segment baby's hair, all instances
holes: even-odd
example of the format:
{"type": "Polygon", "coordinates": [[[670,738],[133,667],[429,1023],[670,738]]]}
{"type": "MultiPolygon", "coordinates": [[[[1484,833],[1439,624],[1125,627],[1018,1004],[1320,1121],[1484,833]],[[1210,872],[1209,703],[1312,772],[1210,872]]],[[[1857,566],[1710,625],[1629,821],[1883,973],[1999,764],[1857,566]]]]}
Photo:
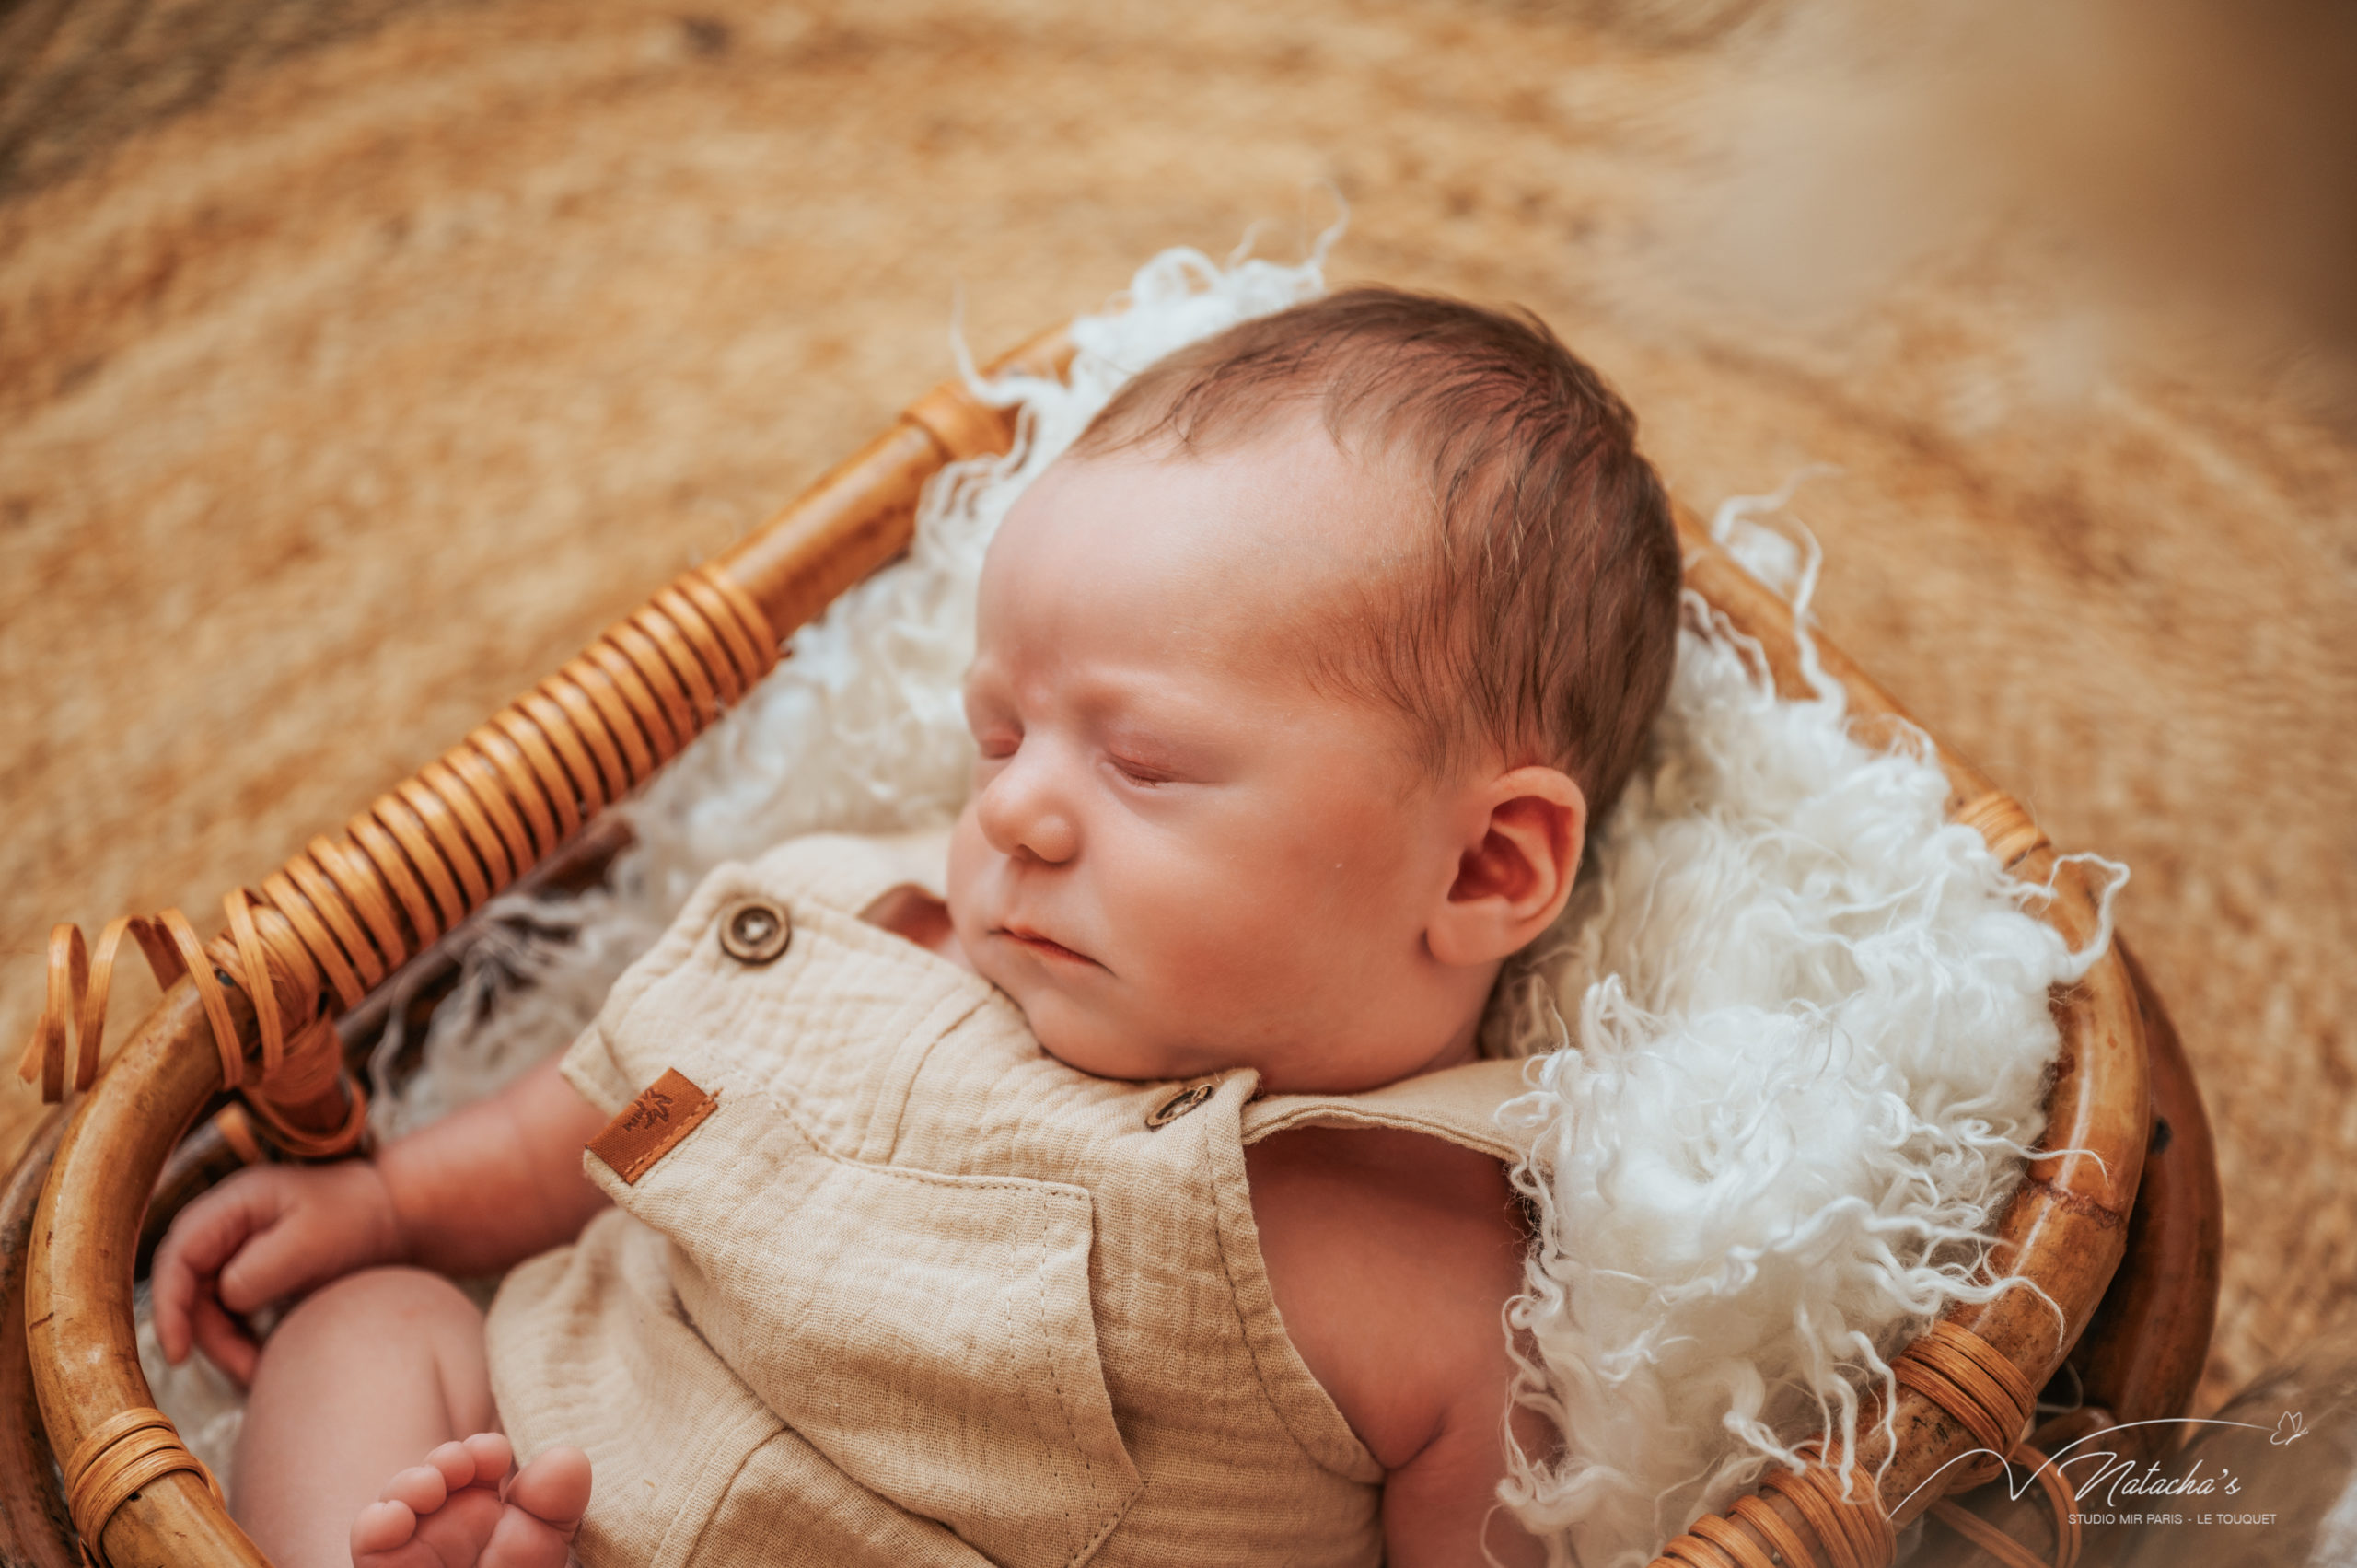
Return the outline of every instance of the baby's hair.
{"type": "Polygon", "coordinates": [[[1667,688],[1673,664],[1681,563],[1662,482],[1634,445],[1636,419],[1626,404],[1536,317],[1388,288],[1361,285],[1246,322],[1166,356],[1128,382],[1074,444],[1080,457],[1163,446],[1195,454],[1237,445],[1269,430],[1294,407],[1314,407],[1340,448],[1370,466],[1399,457],[1428,477],[1435,522],[1425,546],[1355,606],[1343,648],[1320,647],[1318,672],[1327,682],[1398,705],[1417,728],[1424,766],[1438,774],[1492,747],[1512,765],[1538,762],[1563,768],[1583,786],[1593,821],[1602,821],[1633,770],[1667,688]]]}

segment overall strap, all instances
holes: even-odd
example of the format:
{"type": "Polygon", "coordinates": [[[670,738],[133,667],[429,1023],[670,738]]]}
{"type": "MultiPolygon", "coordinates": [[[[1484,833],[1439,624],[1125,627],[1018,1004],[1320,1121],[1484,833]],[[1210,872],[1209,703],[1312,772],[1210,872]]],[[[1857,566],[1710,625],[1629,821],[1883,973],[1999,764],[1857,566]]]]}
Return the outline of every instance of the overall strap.
{"type": "Polygon", "coordinates": [[[1499,1108],[1526,1090],[1521,1060],[1480,1061],[1413,1077],[1381,1088],[1351,1095],[1279,1094],[1248,1102],[1242,1113],[1242,1143],[1248,1146],[1279,1132],[1304,1126],[1357,1127],[1399,1130],[1424,1133],[1512,1164],[1523,1155],[1495,1119],[1499,1108]]]}

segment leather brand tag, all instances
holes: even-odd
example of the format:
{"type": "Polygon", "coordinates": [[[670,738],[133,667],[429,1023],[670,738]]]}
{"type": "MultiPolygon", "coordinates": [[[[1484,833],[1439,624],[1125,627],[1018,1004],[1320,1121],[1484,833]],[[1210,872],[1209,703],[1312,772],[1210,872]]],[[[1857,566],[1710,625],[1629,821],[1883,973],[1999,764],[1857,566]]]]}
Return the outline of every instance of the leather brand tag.
{"type": "Polygon", "coordinates": [[[656,1162],[713,1112],[718,1101],[675,1070],[668,1070],[586,1146],[629,1185],[633,1185],[656,1162]]]}

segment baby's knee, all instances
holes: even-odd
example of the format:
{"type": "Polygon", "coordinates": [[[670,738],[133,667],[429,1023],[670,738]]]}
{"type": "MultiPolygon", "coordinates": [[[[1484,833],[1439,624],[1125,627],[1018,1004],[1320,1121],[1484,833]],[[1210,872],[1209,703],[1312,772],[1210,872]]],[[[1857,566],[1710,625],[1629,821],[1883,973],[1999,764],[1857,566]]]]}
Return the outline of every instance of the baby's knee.
{"type": "Polygon", "coordinates": [[[411,1267],[378,1267],[347,1274],[315,1292],[293,1307],[269,1336],[264,1354],[280,1358],[320,1353],[334,1355],[356,1347],[377,1356],[406,1351],[441,1361],[481,1362],[482,1314],[473,1302],[446,1277],[411,1267]]]}

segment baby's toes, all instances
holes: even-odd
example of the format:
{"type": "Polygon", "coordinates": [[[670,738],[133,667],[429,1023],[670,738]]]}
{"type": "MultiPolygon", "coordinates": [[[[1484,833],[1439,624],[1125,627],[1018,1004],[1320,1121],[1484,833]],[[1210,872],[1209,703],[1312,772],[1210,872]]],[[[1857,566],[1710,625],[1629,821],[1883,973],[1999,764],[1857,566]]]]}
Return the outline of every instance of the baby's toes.
{"type": "Polygon", "coordinates": [[[513,1446],[504,1434],[493,1432],[475,1434],[462,1440],[461,1445],[472,1464],[473,1484],[497,1489],[513,1467],[513,1446]]]}
{"type": "MultiPolygon", "coordinates": [[[[412,1546],[422,1552],[416,1560],[422,1568],[453,1568],[480,1562],[503,1516],[513,1512],[503,1505],[493,1492],[480,1487],[470,1487],[452,1494],[443,1507],[418,1518],[412,1546]]],[[[407,1558],[390,1557],[373,1568],[409,1568],[407,1558]]],[[[354,1568],[372,1568],[356,1561],[354,1568]]]]}
{"type": "MultiPolygon", "coordinates": [[[[453,1440],[439,1445],[425,1456],[424,1463],[439,1472],[448,1492],[454,1493],[477,1482],[475,1459],[467,1446],[460,1441],[453,1440]]],[[[490,1480],[489,1484],[496,1486],[498,1478],[496,1473],[490,1480]]]]}
{"type": "Polygon", "coordinates": [[[363,1509],[353,1525],[351,1550],[355,1568],[452,1568],[478,1562],[506,1510],[495,1489],[506,1474],[512,1451],[504,1437],[479,1435],[461,1442],[445,1443],[427,1454],[426,1463],[400,1471],[385,1486],[379,1501],[363,1509]]]}
{"type": "Polygon", "coordinates": [[[520,1471],[506,1490],[506,1502],[570,1538],[584,1515],[592,1492],[591,1464],[585,1451],[574,1446],[556,1446],[543,1453],[520,1471]]]}
{"type": "Polygon", "coordinates": [[[483,1568],[565,1568],[569,1542],[585,1514],[592,1485],[588,1457],[576,1447],[557,1447],[539,1457],[515,1478],[507,1489],[507,1506],[481,1561],[483,1568]]]}
{"type": "Polygon", "coordinates": [[[397,1473],[380,1492],[379,1502],[403,1504],[416,1516],[427,1515],[441,1507],[449,1494],[466,1484],[464,1478],[453,1483],[447,1468],[432,1462],[434,1456],[429,1455],[427,1464],[412,1467],[397,1473]]]}
{"type": "Polygon", "coordinates": [[[418,1516],[408,1504],[396,1501],[380,1501],[363,1507],[353,1524],[350,1545],[351,1555],[357,1568],[366,1568],[371,1560],[409,1544],[414,1537],[418,1516]]]}

